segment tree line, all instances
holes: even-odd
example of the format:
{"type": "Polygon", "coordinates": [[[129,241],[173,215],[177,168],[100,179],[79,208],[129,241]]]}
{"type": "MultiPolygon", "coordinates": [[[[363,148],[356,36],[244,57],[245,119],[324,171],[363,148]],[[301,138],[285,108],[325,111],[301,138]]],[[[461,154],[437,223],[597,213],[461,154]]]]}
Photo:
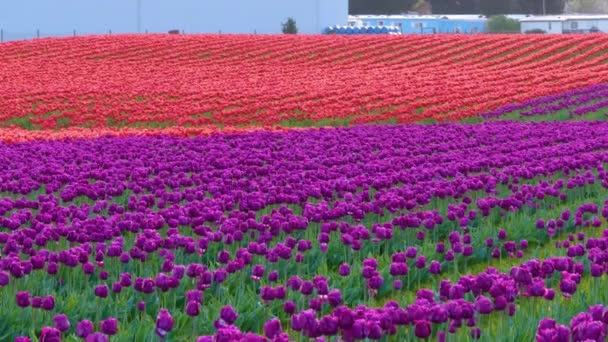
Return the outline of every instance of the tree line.
{"type": "MultiPolygon", "coordinates": [[[[546,14],[562,14],[567,0],[459,0],[425,0],[430,2],[433,13],[442,14],[477,14],[492,15],[518,13],[525,14],[543,14],[543,10],[546,14]]],[[[349,0],[349,12],[354,15],[359,14],[398,14],[406,12],[425,2],[421,0],[349,0]]]]}

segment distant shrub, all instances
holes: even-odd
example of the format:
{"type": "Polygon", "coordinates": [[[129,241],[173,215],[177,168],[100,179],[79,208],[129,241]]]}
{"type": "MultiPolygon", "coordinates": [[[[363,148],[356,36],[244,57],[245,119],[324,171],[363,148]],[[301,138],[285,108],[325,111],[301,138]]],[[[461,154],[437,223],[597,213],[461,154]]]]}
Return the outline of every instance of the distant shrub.
{"type": "Polygon", "coordinates": [[[508,18],[502,14],[497,16],[493,16],[488,19],[488,32],[493,33],[511,33],[520,32],[520,22],[516,20],[508,18]]]}
{"type": "Polygon", "coordinates": [[[533,29],[525,31],[526,34],[545,34],[546,32],[546,31],[536,28],[538,29],[533,29]]]}
{"type": "Polygon", "coordinates": [[[295,20],[291,17],[289,17],[285,23],[282,23],[282,32],[285,34],[297,34],[298,32],[297,26],[295,20]]]}

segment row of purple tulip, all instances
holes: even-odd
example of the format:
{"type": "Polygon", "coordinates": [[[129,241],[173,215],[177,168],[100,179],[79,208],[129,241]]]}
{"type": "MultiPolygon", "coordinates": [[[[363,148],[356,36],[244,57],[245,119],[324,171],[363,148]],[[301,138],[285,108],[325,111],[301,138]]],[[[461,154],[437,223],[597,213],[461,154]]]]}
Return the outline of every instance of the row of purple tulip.
{"type": "Polygon", "coordinates": [[[608,185],[604,164],[608,161],[608,125],[592,123],[523,124],[500,122],[472,125],[370,127],[216,136],[205,138],[123,138],[0,145],[0,157],[6,164],[0,171],[0,249],[0,290],[13,295],[0,297],[0,304],[17,305],[25,312],[50,311],[58,321],[39,332],[44,336],[75,334],[83,338],[120,335],[119,325],[129,334],[135,316],[117,309],[101,320],[83,308],[64,312],[65,293],[56,290],[65,287],[82,292],[83,303],[90,299],[109,312],[126,304],[126,297],[136,297],[141,315],[158,315],[155,333],[160,337],[190,335],[174,328],[173,317],[206,317],[215,329],[202,332],[226,340],[254,332],[272,339],[288,339],[290,334],[314,337],[339,335],[346,340],[399,335],[408,328],[421,339],[440,332],[454,333],[462,326],[470,326],[472,337],[480,337],[483,327],[477,320],[495,311],[514,316],[520,298],[531,296],[553,300],[557,287],[565,298],[574,295],[585,274],[601,279],[607,271],[606,236],[597,238],[581,229],[602,226],[608,211],[601,194],[608,185]],[[551,240],[556,245],[556,257],[526,261],[509,273],[494,268],[450,282],[447,278],[460,274],[458,267],[511,257],[524,260],[531,246],[542,246],[551,240]],[[408,290],[418,294],[414,304],[406,305],[395,300],[378,309],[373,302],[394,299],[408,290]],[[217,297],[219,293],[230,293],[220,307],[207,308],[203,296],[217,297]],[[35,289],[31,283],[53,278],[52,287],[35,289]],[[250,317],[258,304],[265,309],[263,319],[250,317]],[[423,289],[420,284],[435,283],[437,288],[423,289]],[[180,298],[171,304],[166,293],[180,298]],[[98,332],[87,328],[98,322],[98,332]]]}
{"type": "Polygon", "coordinates": [[[578,116],[582,116],[608,107],[608,84],[598,84],[589,87],[571,90],[563,93],[532,99],[516,104],[512,104],[500,107],[494,110],[479,115],[487,119],[504,117],[509,114],[515,113],[519,113],[519,117],[540,117],[554,114],[563,110],[567,110],[570,118],[578,116]]]}

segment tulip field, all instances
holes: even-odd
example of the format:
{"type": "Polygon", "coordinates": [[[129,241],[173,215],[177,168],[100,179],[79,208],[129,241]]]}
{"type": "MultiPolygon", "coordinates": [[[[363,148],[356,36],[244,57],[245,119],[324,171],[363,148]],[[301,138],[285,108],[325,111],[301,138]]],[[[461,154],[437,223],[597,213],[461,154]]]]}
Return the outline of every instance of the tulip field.
{"type": "Polygon", "coordinates": [[[583,35],[423,35],[378,37],[231,35],[126,35],[41,39],[0,44],[0,311],[0,342],[109,341],[538,341],[542,342],[607,341],[608,330],[608,34],[583,35]]]}

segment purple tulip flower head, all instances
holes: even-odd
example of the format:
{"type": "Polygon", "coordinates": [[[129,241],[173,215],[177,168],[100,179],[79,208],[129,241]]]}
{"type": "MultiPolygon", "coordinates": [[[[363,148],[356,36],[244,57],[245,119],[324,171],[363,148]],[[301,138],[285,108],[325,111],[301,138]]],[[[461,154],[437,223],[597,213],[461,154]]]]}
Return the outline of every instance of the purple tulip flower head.
{"type": "Polygon", "coordinates": [[[100,331],[107,335],[115,335],[118,331],[118,320],[115,318],[110,317],[110,318],[100,322],[100,331]]]}
{"type": "Polygon", "coordinates": [[[112,285],[112,292],[118,294],[122,291],[122,286],[120,282],[114,282],[112,285]]]}
{"type": "Polygon", "coordinates": [[[199,315],[200,311],[200,302],[193,300],[190,301],[189,300],[186,306],[186,313],[188,316],[195,317],[199,315]]]}
{"type": "Polygon", "coordinates": [[[295,313],[296,309],[296,304],[292,301],[286,301],[283,305],[283,310],[286,314],[291,315],[292,315],[295,313]]]}
{"type": "Polygon", "coordinates": [[[198,290],[191,290],[186,292],[186,301],[195,301],[201,303],[203,302],[203,295],[202,291],[198,290]]]}
{"type": "Polygon", "coordinates": [[[53,327],[43,327],[41,331],[41,333],[39,341],[42,342],[61,342],[61,332],[57,329],[53,327]]]}
{"type": "Polygon", "coordinates": [[[174,325],[174,321],[169,311],[165,309],[161,309],[157,317],[156,322],[156,327],[155,332],[159,337],[164,338],[172,330],[174,325]]]}
{"type": "Polygon", "coordinates": [[[441,254],[443,254],[445,251],[445,244],[442,242],[438,242],[435,249],[436,253],[441,254]]]}
{"type": "Polygon", "coordinates": [[[59,331],[64,332],[69,330],[71,326],[68,317],[64,314],[57,314],[59,315],[55,315],[53,319],[55,326],[59,331]]]}
{"type": "Polygon", "coordinates": [[[220,319],[224,321],[226,324],[231,325],[237,320],[238,316],[238,315],[231,306],[225,306],[221,308],[220,315],[220,319]]]}
{"type": "Polygon", "coordinates": [[[106,298],[108,295],[108,286],[104,284],[100,285],[95,286],[94,291],[95,296],[102,298],[106,298]]]}
{"type": "Polygon", "coordinates": [[[337,289],[334,289],[328,292],[327,299],[328,301],[331,306],[336,307],[339,305],[341,305],[343,301],[341,292],[337,289]]]}
{"type": "Polygon", "coordinates": [[[431,334],[432,331],[430,322],[425,320],[420,320],[415,322],[415,326],[414,330],[415,334],[416,337],[424,339],[428,338],[431,334]]]}
{"type": "Polygon", "coordinates": [[[472,339],[480,339],[481,335],[481,331],[479,327],[475,327],[471,329],[470,334],[472,339]]]}
{"type": "Polygon", "coordinates": [[[280,321],[278,319],[274,318],[266,322],[263,327],[264,333],[264,334],[267,338],[272,339],[276,337],[277,335],[281,334],[282,330],[280,321]]]}
{"type": "Polygon", "coordinates": [[[130,287],[132,284],[132,279],[131,274],[127,273],[124,273],[120,275],[120,285],[123,287],[130,287]]]}
{"type": "Polygon", "coordinates": [[[0,287],[3,287],[9,284],[9,280],[10,280],[8,273],[4,272],[5,271],[0,271],[0,287]]]}
{"type": "Polygon", "coordinates": [[[258,281],[263,277],[265,270],[264,266],[262,265],[254,265],[252,269],[252,273],[251,278],[256,281],[258,281]]]}
{"type": "Polygon", "coordinates": [[[30,293],[26,291],[21,291],[23,292],[17,292],[16,295],[16,301],[18,306],[24,308],[30,306],[30,293]]]}
{"type": "Polygon", "coordinates": [[[506,231],[504,229],[500,229],[498,233],[498,238],[499,240],[503,240],[506,239],[507,235],[506,231]]]}
{"type": "Polygon", "coordinates": [[[50,311],[54,309],[55,305],[55,300],[54,296],[51,295],[43,297],[41,303],[41,307],[43,310],[50,311]]]}
{"type": "Polygon", "coordinates": [[[430,264],[429,268],[429,272],[432,274],[440,274],[442,269],[441,264],[437,261],[433,260],[430,264]]]}
{"type": "Polygon", "coordinates": [[[343,277],[350,275],[350,265],[345,263],[344,263],[339,266],[339,275],[343,277]]]}
{"type": "Polygon", "coordinates": [[[104,334],[99,332],[95,333],[93,333],[88,335],[85,340],[85,342],[109,342],[109,338],[104,334]]]}
{"type": "Polygon", "coordinates": [[[85,319],[78,323],[76,327],[76,334],[78,337],[85,338],[89,335],[93,333],[94,329],[94,323],[90,321],[85,319]]]}
{"type": "Polygon", "coordinates": [[[475,302],[475,310],[481,314],[488,314],[492,312],[494,307],[492,301],[486,297],[482,295],[477,298],[475,302]]]}

